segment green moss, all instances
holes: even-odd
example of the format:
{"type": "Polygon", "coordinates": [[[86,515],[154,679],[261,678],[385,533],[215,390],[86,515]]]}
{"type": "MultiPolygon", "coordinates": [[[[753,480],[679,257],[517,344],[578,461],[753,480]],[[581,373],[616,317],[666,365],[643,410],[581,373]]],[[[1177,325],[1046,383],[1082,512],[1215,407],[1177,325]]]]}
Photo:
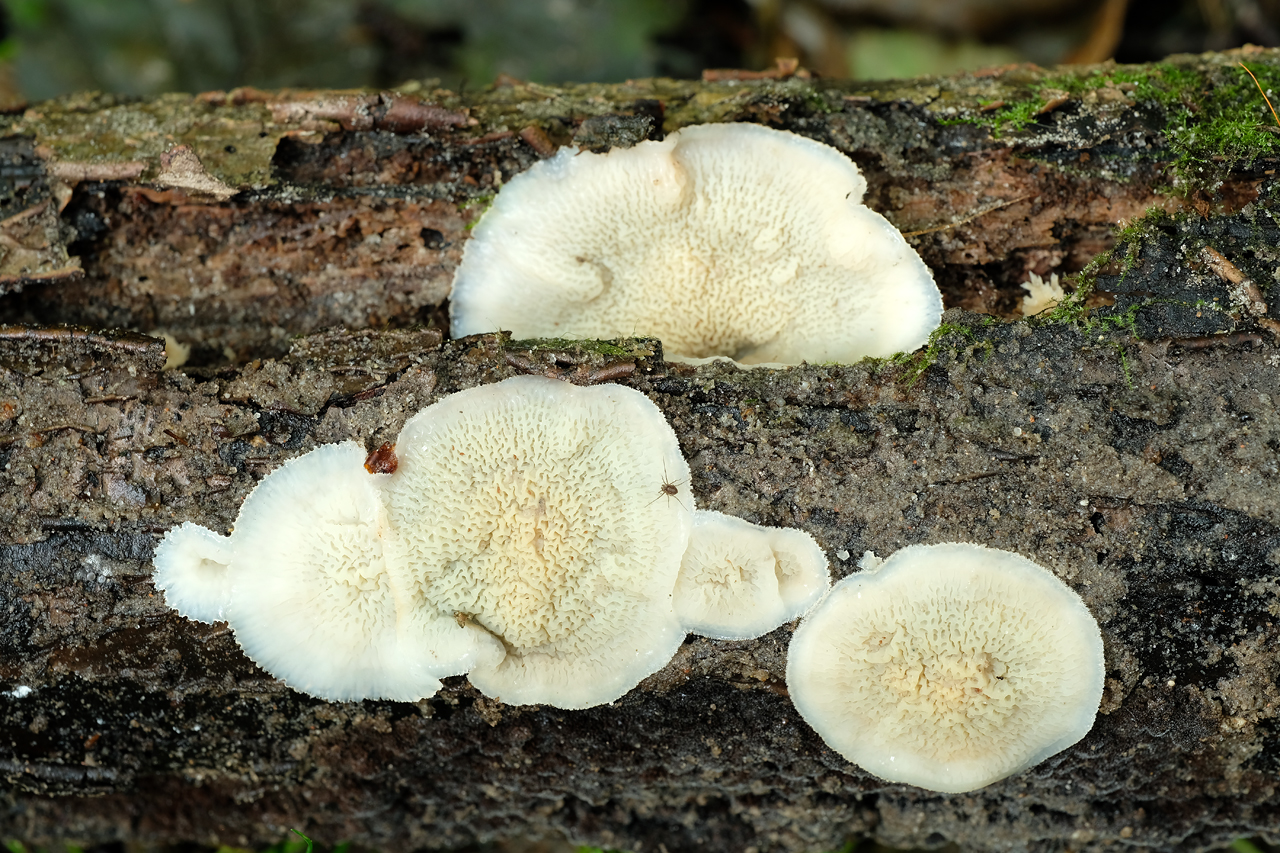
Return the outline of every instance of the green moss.
{"type": "Polygon", "coordinates": [[[492,206],[496,198],[496,194],[490,193],[472,198],[459,204],[458,209],[461,214],[471,211],[472,219],[464,225],[464,230],[469,231],[475,228],[483,216],[492,206]]]}
{"type": "MultiPolygon", "coordinates": [[[[1151,152],[1153,157],[1170,163],[1173,189],[1183,194],[1208,188],[1231,172],[1262,158],[1280,155],[1280,134],[1265,98],[1247,72],[1228,54],[1212,62],[1195,57],[1145,66],[1103,66],[1083,72],[1048,74],[1010,93],[998,109],[980,109],[943,121],[988,126],[996,139],[1025,131],[1039,120],[1039,113],[1053,93],[1061,92],[1077,99],[1088,99],[1091,92],[1110,88],[1122,93],[1138,106],[1161,110],[1167,150],[1151,152]]],[[[1280,92],[1280,57],[1269,54],[1252,57],[1247,64],[1264,90],[1280,92]]],[[[1105,109],[1105,99],[1099,99],[1097,109],[1105,109]]]]}
{"type": "MultiPolygon", "coordinates": [[[[1173,162],[1175,175],[1188,190],[1201,189],[1219,181],[1234,169],[1252,164],[1255,160],[1280,154],[1280,136],[1267,128],[1278,129],[1265,98],[1247,72],[1237,64],[1212,68],[1208,73],[1164,63],[1135,90],[1137,97],[1158,103],[1167,113],[1166,135],[1176,156],[1173,162]]],[[[1264,90],[1280,91],[1280,67],[1263,61],[1254,61],[1249,66],[1264,90]]]]}
{"type": "Polygon", "coordinates": [[[1086,272],[1094,267],[1092,263],[1086,271],[1081,273],[1074,291],[1066,294],[1064,299],[1052,308],[1028,319],[1031,324],[1078,324],[1083,322],[1087,314],[1086,301],[1093,288],[1096,272],[1086,279],[1086,272]]]}
{"type": "Polygon", "coordinates": [[[555,338],[515,340],[504,337],[500,343],[501,349],[537,352],[548,351],[574,351],[597,354],[613,358],[651,358],[658,352],[658,341],[648,338],[627,338],[611,340],[584,340],[555,338]]]}
{"type": "Polygon", "coordinates": [[[1135,387],[1132,380],[1127,353],[1127,348],[1124,344],[1117,342],[1112,342],[1111,345],[1117,354],[1126,385],[1130,390],[1135,387]]]}
{"type": "Polygon", "coordinates": [[[834,105],[825,93],[812,89],[807,89],[803,95],[806,106],[815,114],[825,115],[835,113],[840,111],[840,106],[834,105]]]}
{"type": "MultiPolygon", "coordinates": [[[[1077,276],[1075,289],[1053,308],[1031,319],[1031,323],[1072,324],[1091,331],[1095,322],[1112,322],[1112,317],[1092,319],[1086,302],[1095,289],[1097,276],[1109,267],[1119,264],[1121,280],[1139,264],[1142,248],[1151,240],[1156,239],[1161,229],[1174,225],[1178,217],[1162,208],[1152,207],[1141,217],[1123,224],[1115,231],[1115,246],[1095,257],[1077,276]]],[[[1134,317],[1135,308],[1126,315],[1128,319],[1122,325],[1133,330],[1135,322],[1134,317]]]]}
{"type": "Polygon", "coordinates": [[[993,107],[997,102],[987,102],[979,104],[982,111],[976,115],[945,119],[940,122],[945,125],[963,124],[990,125],[993,138],[1000,138],[1011,133],[1015,133],[1024,129],[1036,120],[1036,115],[1042,105],[1042,101],[1036,97],[1010,103],[1006,102],[998,107],[993,107]]]}
{"type": "MultiPolygon", "coordinates": [[[[901,369],[898,379],[910,387],[914,386],[929,367],[936,363],[943,350],[972,349],[973,353],[988,356],[995,350],[993,344],[982,336],[971,326],[943,322],[930,336],[925,346],[910,353],[899,353],[884,359],[865,359],[861,362],[877,373],[886,368],[892,367],[901,369]],[[956,340],[947,340],[959,336],[962,340],[958,348],[956,340]]],[[[996,318],[988,317],[983,322],[984,328],[996,322],[996,318]]]]}

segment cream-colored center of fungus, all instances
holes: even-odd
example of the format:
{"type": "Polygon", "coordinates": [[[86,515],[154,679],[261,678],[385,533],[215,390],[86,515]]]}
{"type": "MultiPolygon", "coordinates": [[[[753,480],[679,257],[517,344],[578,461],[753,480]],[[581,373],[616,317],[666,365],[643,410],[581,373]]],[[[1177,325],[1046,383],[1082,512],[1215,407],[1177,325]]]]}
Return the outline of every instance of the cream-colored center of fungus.
{"type": "Polygon", "coordinates": [[[733,618],[749,619],[758,610],[764,608],[778,609],[774,563],[764,558],[773,556],[766,546],[754,553],[747,548],[724,553],[734,544],[713,539],[692,541],[683,561],[683,568],[676,585],[675,602],[677,613],[692,622],[711,613],[722,622],[730,624],[733,618]]]}
{"type": "Polygon", "coordinates": [[[994,600],[969,601],[962,619],[953,601],[932,597],[878,606],[836,644],[841,662],[835,673],[839,689],[846,694],[851,715],[877,727],[881,734],[895,741],[914,743],[919,754],[940,762],[979,758],[995,742],[1006,741],[1018,728],[1007,721],[1027,709],[1019,703],[1020,694],[1049,678],[1042,661],[1029,658],[1028,651],[1040,645],[1033,638],[1043,634],[1029,613],[994,600]]]}
{"type": "Polygon", "coordinates": [[[530,407],[480,411],[469,426],[466,445],[424,446],[412,466],[402,464],[391,500],[392,522],[409,546],[410,574],[422,600],[440,611],[468,617],[504,641],[510,652],[552,646],[562,649],[588,643],[608,602],[625,614],[651,598],[652,566],[666,538],[671,513],[651,472],[646,472],[633,447],[622,453],[631,438],[607,421],[610,412],[588,415],[530,407]],[[635,498],[653,493],[650,506],[635,498]]]}
{"type": "Polygon", "coordinates": [[[476,490],[470,503],[454,508],[469,536],[475,536],[474,550],[454,549],[453,558],[426,577],[425,592],[436,605],[468,615],[512,646],[530,648],[556,642],[575,633],[591,616],[590,603],[610,587],[608,571],[592,559],[602,530],[589,505],[583,506],[573,483],[559,483],[527,463],[514,458],[489,472],[484,487],[476,490]]]}

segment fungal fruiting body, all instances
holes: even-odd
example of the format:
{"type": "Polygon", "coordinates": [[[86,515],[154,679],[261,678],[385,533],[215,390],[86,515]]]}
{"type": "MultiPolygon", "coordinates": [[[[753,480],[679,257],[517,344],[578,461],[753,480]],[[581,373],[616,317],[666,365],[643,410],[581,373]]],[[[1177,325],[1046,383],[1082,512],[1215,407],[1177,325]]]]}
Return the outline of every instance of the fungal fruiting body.
{"type": "Polygon", "coordinates": [[[809,534],[795,529],[762,527],[715,511],[696,510],[689,545],[683,556],[675,593],[676,612],[685,630],[717,639],[745,639],[757,637],[804,613],[830,586],[828,564],[820,548],[809,534]]]}
{"type": "Polygon", "coordinates": [[[750,124],[689,126],[665,138],[598,155],[569,148],[508,181],[475,229],[455,277],[451,299],[451,328],[455,336],[507,329],[519,337],[611,338],[639,333],[661,337],[669,358],[690,360],[723,355],[744,364],[856,361],[866,356],[884,357],[921,346],[941,321],[941,293],[918,255],[885,219],[861,203],[867,184],[855,165],[836,149],[797,135],[750,124]]]}
{"type": "Polygon", "coordinates": [[[195,619],[227,619],[249,657],[298,690],[330,700],[373,698],[413,700],[434,694],[442,676],[467,673],[479,689],[510,704],[541,703],[576,709],[614,700],[667,662],[685,635],[672,606],[672,591],[691,525],[688,467],[662,414],[642,393],[618,386],[580,388],[541,377],[522,377],[448,396],[409,419],[394,447],[394,473],[369,473],[365,448],[354,441],[320,447],[272,471],[246,498],[230,538],[189,523],[172,529],[156,550],[156,580],[170,606],[195,619]],[[680,483],[671,501],[652,500],[669,472],[680,483]]]}
{"type": "Polygon", "coordinates": [[[1066,297],[1057,274],[1052,274],[1047,280],[1034,273],[1030,273],[1028,279],[1021,287],[1028,292],[1022,298],[1020,307],[1022,315],[1027,317],[1034,316],[1050,309],[1061,303],[1066,297]]]}
{"type": "Polygon", "coordinates": [[[802,716],[834,750],[877,777],[942,792],[962,792],[977,789],[1021,771],[1078,742],[1092,726],[1101,697],[1105,670],[1100,629],[1079,596],[1047,570],[1016,554],[961,542],[902,549],[872,571],[853,575],[839,582],[799,626],[789,648],[787,678],[790,695],[802,716]]]}
{"type": "Polygon", "coordinates": [[[409,546],[409,571],[419,605],[447,615],[460,612],[501,640],[506,654],[481,661],[468,675],[477,689],[510,704],[542,703],[577,709],[615,700],[668,661],[685,636],[672,606],[672,591],[691,527],[688,466],[661,411],[639,392],[616,385],[581,388],[551,379],[525,377],[457,393],[418,414],[405,425],[397,442],[398,468],[387,483],[387,504],[392,523],[409,546]],[[680,482],[671,500],[653,499],[668,475],[680,482]]]}

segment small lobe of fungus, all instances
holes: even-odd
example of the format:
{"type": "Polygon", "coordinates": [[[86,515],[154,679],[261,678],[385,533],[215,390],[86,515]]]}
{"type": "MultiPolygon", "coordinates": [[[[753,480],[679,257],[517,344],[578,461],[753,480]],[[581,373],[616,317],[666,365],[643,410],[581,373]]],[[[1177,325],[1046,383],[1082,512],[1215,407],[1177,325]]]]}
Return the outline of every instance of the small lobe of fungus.
{"type": "Polygon", "coordinates": [[[394,451],[395,445],[391,443],[384,443],[368,455],[364,463],[365,469],[372,474],[393,474],[397,469],[398,461],[394,451]]]}

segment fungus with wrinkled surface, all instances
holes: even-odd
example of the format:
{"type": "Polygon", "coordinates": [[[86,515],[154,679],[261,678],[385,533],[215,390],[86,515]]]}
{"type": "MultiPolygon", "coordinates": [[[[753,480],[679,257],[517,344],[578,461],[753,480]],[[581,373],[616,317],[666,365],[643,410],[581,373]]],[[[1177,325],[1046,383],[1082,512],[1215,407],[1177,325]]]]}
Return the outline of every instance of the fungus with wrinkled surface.
{"type": "Polygon", "coordinates": [[[373,698],[413,700],[436,693],[442,676],[467,673],[479,689],[510,704],[542,703],[577,709],[614,700],[667,662],[685,635],[672,607],[672,590],[688,540],[693,503],[688,468],[662,412],[640,392],[618,386],[583,388],[541,377],[520,377],[451,395],[408,420],[397,441],[369,454],[356,442],[323,446],[272,471],[246,498],[230,538],[189,523],[170,530],[156,551],[155,579],[170,606],[195,620],[227,619],[251,659],[296,689],[330,700],[373,698]]]}
{"type": "Polygon", "coordinates": [[[507,182],[474,231],[454,280],[450,311],[453,336],[507,329],[519,337],[613,338],[641,333],[660,337],[669,357],[683,361],[725,356],[747,365],[853,361],[916,349],[940,323],[942,299],[927,267],[894,227],[861,203],[867,184],[852,161],[836,149],[794,134],[748,123],[689,126],[665,138],[599,155],[568,148],[507,182]]]}
{"type": "Polygon", "coordinates": [[[672,591],[689,536],[693,498],[689,488],[689,469],[663,413],[641,393],[615,384],[582,388],[552,379],[525,376],[453,394],[409,419],[396,442],[397,468],[385,486],[389,519],[405,543],[414,604],[448,618],[459,613],[500,641],[505,653],[479,662],[468,674],[472,683],[485,694],[509,704],[547,704],[562,708],[584,708],[615,700],[668,662],[686,635],[672,608],[672,591]],[[661,487],[675,485],[674,496],[661,487]]]}
{"type": "Polygon", "coordinates": [[[948,793],[972,791],[1021,771],[1076,743],[1091,729],[1101,698],[1105,669],[1100,629],[1079,596],[1049,571],[1016,554],[961,542],[904,548],[873,570],[849,576],[837,584],[796,630],[789,649],[787,675],[789,693],[802,716],[835,751],[879,778],[948,793]]]}
{"type": "Polygon", "coordinates": [[[500,646],[482,630],[439,619],[414,607],[405,570],[405,558],[397,536],[388,524],[380,484],[389,475],[371,475],[363,468],[367,452],[356,441],[324,446],[287,462],[263,479],[244,501],[231,536],[226,538],[190,522],[169,531],[156,550],[154,580],[169,606],[197,621],[227,620],[244,652],[265,670],[295,689],[332,701],[378,698],[412,701],[434,694],[441,686],[440,677],[464,673],[482,656],[501,654],[500,646]]]}
{"type": "Polygon", "coordinates": [[[718,639],[746,639],[758,637],[805,613],[830,586],[828,564],[822,551],[810,535],[798,529],[763,527],[715,511],[695,511],[690,543],[684,555],[675,590],[675,609],[686,631],[718,639]]]}

